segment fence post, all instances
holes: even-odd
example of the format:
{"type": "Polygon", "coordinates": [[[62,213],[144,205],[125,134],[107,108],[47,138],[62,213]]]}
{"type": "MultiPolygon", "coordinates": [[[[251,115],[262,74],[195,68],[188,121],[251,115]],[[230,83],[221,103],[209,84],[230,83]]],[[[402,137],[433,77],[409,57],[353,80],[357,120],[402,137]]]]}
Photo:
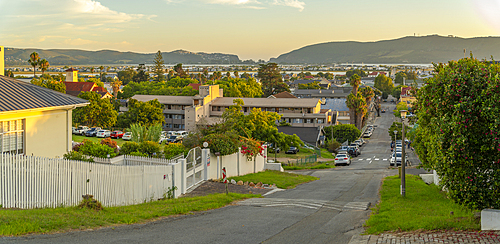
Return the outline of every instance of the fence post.
{"type": "Polygon", "coordinates": [[[203,178],[205,181],[208,180],[208,168],[210,165],[210,149],[206,148],[202,149],[202,162],[204,166],[204,171],[203,178]]]}
{"type": "Polygon", "coordinates": [[[181,169],[181,188],[180,190],[181,194],[185,194],[186,192],[186,187],[187,183],[186,176],[186,159],[179,159],[179,161],[181,169]]]}
{"type": "Polygon", "coordinates": [[[240,156],[241,151],[241,147],[238,148],[237,163],[237,175],[240,176],[240,158],[241,154],[240,156]]]}

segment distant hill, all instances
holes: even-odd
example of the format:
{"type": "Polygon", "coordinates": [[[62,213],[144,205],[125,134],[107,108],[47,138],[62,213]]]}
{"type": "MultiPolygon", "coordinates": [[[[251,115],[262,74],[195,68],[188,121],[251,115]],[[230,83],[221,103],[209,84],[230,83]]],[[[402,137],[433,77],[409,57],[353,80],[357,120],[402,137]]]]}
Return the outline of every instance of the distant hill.
{"type": "Polygon", "coordinates": [[[272,58],[270,62],[295,64],[304,63],[316,64],[327,63],[345,63],[345,62],[382,64],[389,63],[428,64],[432,62],[446,62],[450,60],[456,60],[464,57],[463,49],[466,49],[467,58],[472,50],[473,56],[481,59],[485,58],[489,60],[492,55],[496,60],[500,60],[500,37],[484,37],[470,38],[448,37],[433,35],[430,36],[416,37],[410,36],[392,40],[386,40],[374,42],[356,42],[352,41],[344,42],[333,42],[311,45],[283,54],[276,58],[272,58]]]}
{"type": "MultiPolygon", "coordinates": [[[[152,64],[156,53],[151,53],[147,54],[130,52],[123,52],[107,50],[95,51],[90,51],[66,49],[27,49],[9,48],[5,47],[5,59],[6,65],[26,65],[31,53],[36,52],[43,58],[47,59],[51,65],[87,65],[110,64],[152,64]]],[[[237,55],[214,53],[197,53],[180,50],[169,52],[162,52],[162,54],[165,64],[175,64],[179,63],[190,64],[229,64],[242,63],[237,55]]]]}

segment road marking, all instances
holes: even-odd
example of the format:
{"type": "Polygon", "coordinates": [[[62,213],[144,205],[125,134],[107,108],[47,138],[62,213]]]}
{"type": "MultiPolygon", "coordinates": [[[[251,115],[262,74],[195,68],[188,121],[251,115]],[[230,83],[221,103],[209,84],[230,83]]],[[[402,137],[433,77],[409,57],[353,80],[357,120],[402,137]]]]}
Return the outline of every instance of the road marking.
{"type": "Polygon", "coordinates": [[[384,157],[383,161],[387,161],[389,159],[385,158],[384,157]]]}
{"type": "Polygon", "coordinates": [[[312,209],[317,209],[324,208],[341,211],[358,210],[366,210],[370,207],[370,202],[344,202],[330,201],[307,199],[291,199],[269,198],[252,198],[237,203],[237,205],[251,206],[268,207],[298,207],[312,209]]]}
{"type": "Polygon", "coordinates": [[[364,159],[358,159],[358,161],[362,161],[364,159]]]}
{"type": "Polygon", "coordinates": [[[379,161],[379,158],[375,158],[375,161],[379,161]]]}

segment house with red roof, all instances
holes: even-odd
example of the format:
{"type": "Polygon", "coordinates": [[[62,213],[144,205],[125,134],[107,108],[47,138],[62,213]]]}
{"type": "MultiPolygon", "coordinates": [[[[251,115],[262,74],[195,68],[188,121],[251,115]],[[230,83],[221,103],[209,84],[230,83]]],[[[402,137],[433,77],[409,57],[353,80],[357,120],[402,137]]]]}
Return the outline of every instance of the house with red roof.
{"type": "Polygon", "coordinates": [[[97,84],[93,82],[63,82],[66,86],[66,94],[71,95],[76,97],[82,92],[88,92],[90,91],[95,92],[101,95],[101,98],[111,98],[112,96],[105,88],[97,86],[97,84]]]}

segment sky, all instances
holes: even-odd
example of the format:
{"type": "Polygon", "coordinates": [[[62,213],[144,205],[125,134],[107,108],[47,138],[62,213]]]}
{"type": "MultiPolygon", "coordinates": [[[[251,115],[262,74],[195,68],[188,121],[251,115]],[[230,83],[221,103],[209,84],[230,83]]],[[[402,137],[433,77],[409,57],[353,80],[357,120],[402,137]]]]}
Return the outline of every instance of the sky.
{"type": "Polygon", "coordinates": [[[311,44],[342,41],[359,41],[364,42],[393,39],[416,35],[452,35],[466,38],[482,36],[500,36],[500,0],[420,0],[416,1],[396,0],[202,0],[0,0],[0,46],[20,48],[106,50],[129,51],[143,53],[168,52],[180,49],[193,52],[237,54],[240,59],[266,60],[311,44]]]}

